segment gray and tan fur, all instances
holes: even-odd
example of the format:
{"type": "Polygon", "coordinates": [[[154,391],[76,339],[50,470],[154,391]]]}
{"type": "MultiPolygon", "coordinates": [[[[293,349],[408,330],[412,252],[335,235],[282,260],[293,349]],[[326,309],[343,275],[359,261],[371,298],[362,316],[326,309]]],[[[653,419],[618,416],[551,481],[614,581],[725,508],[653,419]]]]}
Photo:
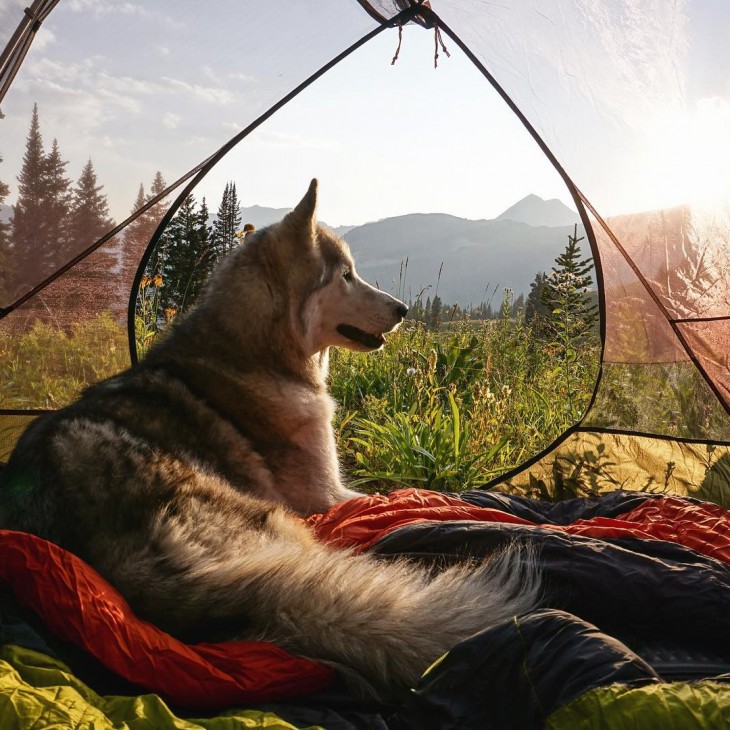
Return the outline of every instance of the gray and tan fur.
{"type": "Polygon", "coordinates": [[[407,312],[404,304],[360,280],[345,242],[315,222],[317,184],[314,180],[303,200],[279,223],[254,233],[218,267],[201,302],[136,366],[88,389],[77,403],[36,420],[21,439],[4,473],[0,501],[0,526],[37,534],[81,556],[122,592],[137,613],[184,640],[251,639],[272,641],[290,651],[337,666],[372,693],[386,697],[414,684],[428,665],[457,642],[490,625],[529,608],[536,600],[537,582],[520,554],[508,554],[480,567],[455,567],[434,576],[406,562],[388,562],[320,545],[297,515],[316,514],[357,495],[342,484],[331,423],[334,406],[325,384],[328,348],[337,345],[363,351],[378,349],[407,312]]]}

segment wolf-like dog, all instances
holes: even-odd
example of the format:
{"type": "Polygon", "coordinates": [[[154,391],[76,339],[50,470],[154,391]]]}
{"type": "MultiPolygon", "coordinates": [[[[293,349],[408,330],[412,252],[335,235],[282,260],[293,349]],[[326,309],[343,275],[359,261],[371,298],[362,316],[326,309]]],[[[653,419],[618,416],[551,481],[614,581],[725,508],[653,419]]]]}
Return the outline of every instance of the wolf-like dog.
{"type": "Polygon", "coordinates": [[[392,562],[319,544],[301,518],[360,495],[343,485],[332,426],[334,404],[326,388],[328,349],[335,345],[366,352],[379,349],[407,312],[405,304],[359,279],[346,243],[316,221],[317,180],[313,180],[304,198],[281,222],[253,233],[217,267],[198,305],[177,322],[139,365],[87,389],[75,404],[37,419],[21,438],[2,476],[0,526],[33,533],[66,548],[89,563],[122,593],[137,614],[185,641],[240,639],[271,641],[292,652],[339,667],[360,690],[383,699],[413,685],[428,665],[460,640],[534,605],[539,583],[520,550],[509,552],[483,565],[456,566],[438,573],[401,561],[392,562]]]}

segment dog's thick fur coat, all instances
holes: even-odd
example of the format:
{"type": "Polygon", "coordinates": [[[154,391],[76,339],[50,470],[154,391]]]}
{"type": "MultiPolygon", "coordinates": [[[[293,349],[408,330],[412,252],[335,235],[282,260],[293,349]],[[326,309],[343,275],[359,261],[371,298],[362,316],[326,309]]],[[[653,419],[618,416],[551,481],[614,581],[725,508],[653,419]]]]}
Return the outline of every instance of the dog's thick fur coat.
{"type": "Polygon", "coordinates": [[[534,604],[537,582],[519,553],[507,553],[486,565],[450,568],[434,576],[406,562],[389,562],[320,545],[297,515],[315,514],[355,495],[341,481],[331,422],[334,406],[325,386],[328,347],[338,345],[365,351],[377,349],[407,311],[402,303],[359,279],[345,243],[315,222],[316,184],[314,180],[305,197],[281,223],[254,233],[218,267],[200,304],[177,324],[140,364],[87,390],[77,403],[34,422],[20,441],[1,480],[0,526],[37,534],[81,556],[118,588],[138,614],[188,641],[234,638],[272,641],[289,650],[340,667],[369,691],[385,697],[413,684],[428,665],[461,639],[534,604]]]}

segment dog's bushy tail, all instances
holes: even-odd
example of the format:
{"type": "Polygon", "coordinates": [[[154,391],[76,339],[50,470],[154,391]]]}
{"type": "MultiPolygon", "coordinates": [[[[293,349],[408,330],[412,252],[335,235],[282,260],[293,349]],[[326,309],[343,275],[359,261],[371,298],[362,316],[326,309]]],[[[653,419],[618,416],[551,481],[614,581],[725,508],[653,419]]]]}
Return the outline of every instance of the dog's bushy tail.
{"type": "MultiPolygon", "coordinates": [[[[392,561],[333,549],[314,544],[294,550],[291,544],[275,542],[243,557],[229,577],[227,596],[213,610],[231,611],[234,595],[245,596],[246,612],[252,631],[244,637],[271,641],[295,653],[328,663],[361,676],[361,689],[381,697],[414,685],[429,665],[458,642],[509,617],[531,610],[537,602],[540,590],[535,561],[529,549],[511,546],[482,563],[452,567],[434,575],[403,560],[392,561]]],[[[210,576],[221,577],[220,565],[210,576]]]]}

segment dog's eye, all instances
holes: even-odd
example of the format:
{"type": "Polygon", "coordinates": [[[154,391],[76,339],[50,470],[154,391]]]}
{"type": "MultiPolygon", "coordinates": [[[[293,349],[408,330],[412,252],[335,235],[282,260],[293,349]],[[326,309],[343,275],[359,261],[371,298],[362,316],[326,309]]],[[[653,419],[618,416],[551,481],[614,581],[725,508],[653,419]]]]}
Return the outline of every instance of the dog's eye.
{"type": "Polygon", "coordinates": [[[353,277],[353,273],[352,273],[351,269],[346,269],[343,273],[343,279],[348,282],[352,281],[353,277]]]}

